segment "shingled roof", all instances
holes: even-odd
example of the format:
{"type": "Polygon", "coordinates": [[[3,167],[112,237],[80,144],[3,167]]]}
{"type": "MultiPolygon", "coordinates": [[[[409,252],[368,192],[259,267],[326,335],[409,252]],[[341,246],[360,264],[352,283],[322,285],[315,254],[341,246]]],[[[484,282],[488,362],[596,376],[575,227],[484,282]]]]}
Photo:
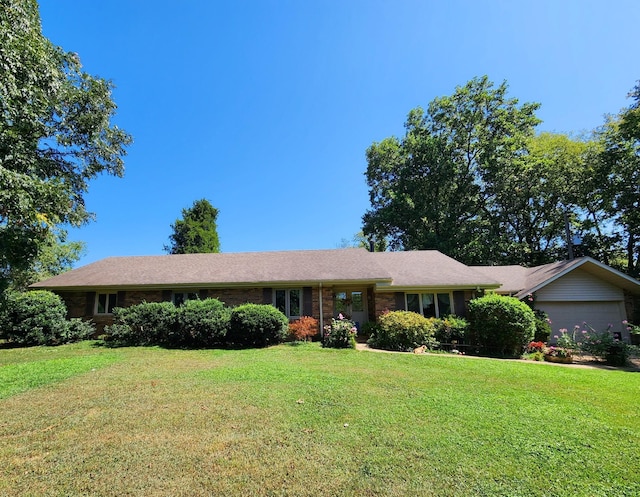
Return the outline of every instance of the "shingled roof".
{"type": "Polygon", "coordinates": [[[507,293],[521,298],[540,289],[573,270],[579,268],[589,273],[635,294],[640,294],[640,282],[624,274],[589,257],[581,257],[570,260],[566,260],[530,268],[519,266],[473,266],[474,269],[501,282],[502,286],[497,291],[501,293],[507,293]]]}
{"type": "Polygon", "coordinates": [[[376,261],[387,269],[392,275],[392,287],[410,288],[427,287],[435,288],[439,287],[444,288],[497,288],[500,284],[495,278],[480,272],[436,250],[416,251],[380,252],[370,254],[376,261]]]}
{"type": "Polygon", "coordinates": [[[474,288],[479,286],[485,288],[495,288],[500,285],[497,281],[437,251],[387,252],[371,253],[364,249],[347,249],[206,254],[112,257],[95,262],[32,285],[32,288],[54,289],[111,288],[139,288],[146,287],[163,288],[188,286],[199,287],[216,287],[250,285],[262,286],[273,285],[330,283],[335,284],[364,283],[393,287],[474,288]]]}

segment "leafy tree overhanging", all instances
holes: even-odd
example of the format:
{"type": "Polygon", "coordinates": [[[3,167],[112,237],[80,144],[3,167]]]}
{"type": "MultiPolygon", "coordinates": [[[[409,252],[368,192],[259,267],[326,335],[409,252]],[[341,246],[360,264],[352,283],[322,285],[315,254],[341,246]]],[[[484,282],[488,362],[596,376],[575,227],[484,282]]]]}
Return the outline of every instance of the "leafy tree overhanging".
{"type": "Polygon", "coordinates": [[[132,137],[110,122],[117,108],[112,99],[112,82],[84,73],[78,55],[56,46],[43,36],[36,0],[0,0],[0,286],[7,286],[11,271],[28,269],[50,239],[52,231],[61,223],[79,227],[94,217],[86,210],[84,200],[89,180],[102,173],[122,176],[124,171],[123,157],[132,137]]]}
{"type": "Polygon", "coordinates": [[[534,133],[540,121],[536,116],[537,103],[519,104],[517,99],[508,97],[505,81],[497,87],[484,76],[455,89],[454,95],[434,99],[426,110],[417,107],[408,114],[403,138],[389,137],[367,149],[367,177],[371,206],[363,217],[363,232],[368,239],[387,242],[392,250],[435,249],[468,264],[513,264],[536,265],[563,259],[572,253],[592,256],[633,275],[640,273],[640,83],[629,93],[634,102],[588,138],[579,138],[557,133],[534,133]],[[573,238],[580,244],[573,250],[573,238]]]}

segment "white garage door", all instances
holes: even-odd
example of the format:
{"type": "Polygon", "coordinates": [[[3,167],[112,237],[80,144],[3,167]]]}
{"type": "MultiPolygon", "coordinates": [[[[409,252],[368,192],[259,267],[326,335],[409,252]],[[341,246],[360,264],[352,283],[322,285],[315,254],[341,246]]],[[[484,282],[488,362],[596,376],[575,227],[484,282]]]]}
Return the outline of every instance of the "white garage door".
{"type": "Polygon", "coordinates": [[[584,322],[598,331],[604,331],[610,323],[613,325],[612,331],[623,331],[622,321],[626,319],[624,303],[620,301],[611,301],[609,302],[537,302],[536,307],[546,312],[551,320],[552,333],[551,338],[553,342],[553,335],[558,334],[559,329],[565,328],[571,333],[575,325],[580,325],[582,330],[584,322]]]}

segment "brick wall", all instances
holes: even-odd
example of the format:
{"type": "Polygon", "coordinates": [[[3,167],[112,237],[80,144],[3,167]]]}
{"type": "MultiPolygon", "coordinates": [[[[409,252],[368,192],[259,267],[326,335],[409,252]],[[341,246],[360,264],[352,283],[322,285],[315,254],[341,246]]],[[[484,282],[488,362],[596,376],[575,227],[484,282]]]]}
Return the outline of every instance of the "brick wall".
{"type": "Polygon", "coordinates": [[[383,293],[375,293],[374,302],[375,316],[370,316],[370,319],[376,319],[386,311],[392,311],[396,310],[395,293],[393,292],[387,292],[383,293]]]}
{"type": "Polygon", "coordinates": [[[67,316],[70,318],[89,318],[93,316],[87,315],[87,292],[56,292],[63,300],[67,308],[67,316]]]}
{"type": "Polygon", "coordinates": [[[207,296],[209,298],[215,298],[225,303],[227,306],[232,307],[247,303],[263,304],[263,288],[236,288],[234,289],[208,289],[207,296]]]}

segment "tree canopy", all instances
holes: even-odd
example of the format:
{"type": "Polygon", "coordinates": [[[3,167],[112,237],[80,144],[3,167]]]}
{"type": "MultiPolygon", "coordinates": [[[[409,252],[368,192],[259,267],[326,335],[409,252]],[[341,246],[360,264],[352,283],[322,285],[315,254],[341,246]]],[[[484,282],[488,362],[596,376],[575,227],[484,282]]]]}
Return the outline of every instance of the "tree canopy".
{"type": "Polygon", "coordinates": [[[123,157],[132,137],[110,122],[117,108],[112,99],[112,82],[84,73],[78,55],[56,46],[43,36],[36,0],[0,0],[0,286],[7,286],[10,271],[28,269],[43,248],[51,239],[51,235],[58,225],[80,226],[93,218],[85,207],[84,196],[87,191],[89,180],[101,173],[123,176],[123,157]]]}
{"type": "Polygon", "coordinates": [[[173,232],[169,237],[170,241],[170,245],[163,248],[171,254],[210,253],[216,253],[220,252],[220,244],[217,231],[217,223],[218,209],[214,208],[208,200],[201,199],[194,202],[192,208],[182,209],[182,219],[177,219],[171,226],[173,232]]]}
{"type": "Polygon", "coordinates": [[[435,249],[468,264],[512,264],[537,265],[571,257],[576,239],[575,255],[590,255],[636,276],[640,269],[640,83],[629,93],[634,102],[586,139],[558,133],[534,133],[540,120],[536,117],[537,103],[519,104],[517,99],[508,97],[506,82],[496,87],[486,76],[473,79],[449,96],[434,99],[425,111],[421,108],[410,110],[405,125],[405,134],[402,138],[390,137],[371,145],[367,151],[367,178],[371,207],[363,217],[363,235],[372,240],[386,240],[392,250],[435,249]]]}
{"type": "Polygon", "coordinates": [[[640,275],[640,81],[628,95],[634,100],[627,109],[623,109],[617,116],[611,116],[597,134],[603,148],[599,155],[597,195],[601,199],[603,211],[615,228],[614,236],[617,240],[625,260],[622,264],[629,273],[635,276],[640,275]]]}
{"type": "Polygon", "coordinates": [[[495,243],[505,237],[503,220],[497,216],[502,191],[500,181],[514,168],[538,122],[535,112],[539,105],[534,103],[518,104],[518,100],[507,96],[507,84],[503,83],[497,87],[485,77],[472,79],[464,87],[457,87],[453,96],[437,98],[430,103],[426,112],[421,108],[412,109],[405,124],[406,133],[403,139],[392,137],[372,145],[367,151],[368,166],[366,174],[372,208],[363,217],[365,235],[388,240],[392,249],[436,249],[466,263],[503,262],[508,256],[504,243],[495,243]]]}

